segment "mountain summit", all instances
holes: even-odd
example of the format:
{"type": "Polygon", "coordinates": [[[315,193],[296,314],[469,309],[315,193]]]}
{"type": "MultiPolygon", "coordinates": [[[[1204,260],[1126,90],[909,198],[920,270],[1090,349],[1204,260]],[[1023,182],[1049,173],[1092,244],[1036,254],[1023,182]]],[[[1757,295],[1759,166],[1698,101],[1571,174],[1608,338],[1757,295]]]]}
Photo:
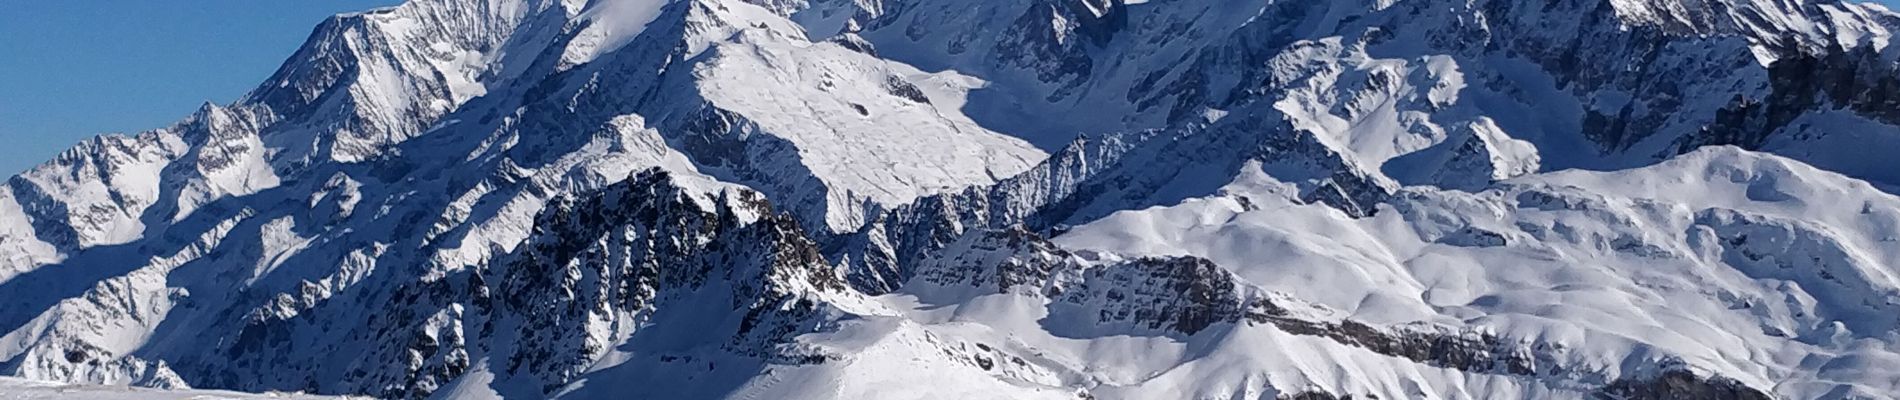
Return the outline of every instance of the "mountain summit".
{"type": "Polygon", "coordinates": [[[232,105],[208,105],[170,128],[88,141],[0,185],[0,374],[41,381],[408,398],[1036,398],[1060,399],[1615,398],[1638,399],[1894,398],[1900,383],[1900,171],[1889,154],[1900,149],[1900,15],[1875,4],[1819,0],[412,0],[399,6],[331,17],[271,78],[232,105]]]}

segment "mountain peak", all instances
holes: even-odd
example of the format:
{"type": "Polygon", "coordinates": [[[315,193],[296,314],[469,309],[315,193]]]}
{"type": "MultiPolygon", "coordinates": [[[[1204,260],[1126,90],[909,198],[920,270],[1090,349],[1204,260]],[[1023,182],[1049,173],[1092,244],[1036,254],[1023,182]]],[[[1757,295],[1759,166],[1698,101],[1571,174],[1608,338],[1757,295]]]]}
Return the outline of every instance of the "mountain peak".
{"type": "Polygon", "coordinates": [[[1889,151],[1900,145],[1899,80],[1888,47],[1895,14],[1873,4],[1827,1],[1711,0],[1398,1],[1356,2],[1185,0],[417,0],[326,20],[274,75],[237,103],[205,106],[175,125],[130,136],[100,136],[0,186],[0,374],[57,381],[417,398],[1361,398],[1813,398],[1898,393],[1893,360],[1900,205],[1889,151]]]}
{"type": "Polygon", "coordinates": [[[1882,47],[1887,36],[1900,20],[1900,16],[1877,4],[1831,0],[1787,1],[1753,0],[1613,0],[1609,2],[1623,20],[1634,25],[1654,26],[1669,32],[1692,35],[1736,35],[1746,38],[1757,50],[1757,54],[1764,64],[1793,53],[1815,53],[1869,46],[1882,47]]]}

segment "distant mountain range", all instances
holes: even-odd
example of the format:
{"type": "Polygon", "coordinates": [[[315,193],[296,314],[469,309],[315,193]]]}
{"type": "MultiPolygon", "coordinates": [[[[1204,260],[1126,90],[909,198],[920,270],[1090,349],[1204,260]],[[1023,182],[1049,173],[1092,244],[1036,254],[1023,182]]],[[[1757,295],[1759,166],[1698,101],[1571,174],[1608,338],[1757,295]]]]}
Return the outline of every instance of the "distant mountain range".
{"type": "Polygon", "coordinates": [[[907,399],[1515,399],[1850,399],[1900,395],[1900,78],[1899,15],[1875,4],[1820,0],[411,0],[404,5],[329,18],[275,75],[233,105],[208,105],[170,128],[90,140],[0,185],[0,374],[40,381],[402,398],[907,399]]]}

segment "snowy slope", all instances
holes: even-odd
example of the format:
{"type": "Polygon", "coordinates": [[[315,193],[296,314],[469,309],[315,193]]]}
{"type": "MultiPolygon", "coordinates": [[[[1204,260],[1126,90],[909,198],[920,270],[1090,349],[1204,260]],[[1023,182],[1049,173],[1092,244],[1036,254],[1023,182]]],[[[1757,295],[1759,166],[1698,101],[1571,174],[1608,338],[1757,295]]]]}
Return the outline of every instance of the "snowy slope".
{"type": "Polygon", "coordinates": [[[1878,5],[1821,0],[1285,1],[1197,0],[418,0],[327,20],[275,75],[235,104],[206,106],[172,127],[88,141],[0,186],[0,374],[47,381],[416,398],[1339,398],[1884,398],[1898,392],[1900,264],[1900,178],[1885,155],[1900,146],[1900,85],[1890,38],[1900,16],[1878,5]]]}
{"type": "Polygon", "coordinates": [[[1662,360],[1676,360],[1794,398],[1894,393],[1890,368],[1874,367],[1898,359],[1883,343],[1891,337],[1900,288],[1891,268],[1895,224],[1894,197],[1863,183],[1776,157],[1723,147],[1694,152],[1652,167],[1611,173],[1569,172],[1523,177],[1475,194],[1424,189],[1402,191],[1379,217],[1354,220],[1327,208],[1286,203],[1260,191],[1280,184],[1264,177],[1236,182],[1225,196],[1190,200],[1176,206],[1124,212],[1078,228],[1056,240],[1067,247],[1152,255],[1205,257],[1230,269],[1245,281],[1314,301],[1368,321],[1397,322],[1424,321],[1462,326],[1557,347],[1553,362],[1575,374],[1610,378],[1635,373],[1662,360]]]}
{"type": "Polygon", "coordinates": [[[0,378],[0,399],[17,400],[89,399],[96,400],[113,400],[122,399],[151,400],[190,399],[197,400],[228,399],[232,400],[255,399],[336,399],[340,397],[271,393],[257,394],[223,391],[195,390],[165,390],[141,388],[87,385],[22,380],[14,378],[0,378]]]}

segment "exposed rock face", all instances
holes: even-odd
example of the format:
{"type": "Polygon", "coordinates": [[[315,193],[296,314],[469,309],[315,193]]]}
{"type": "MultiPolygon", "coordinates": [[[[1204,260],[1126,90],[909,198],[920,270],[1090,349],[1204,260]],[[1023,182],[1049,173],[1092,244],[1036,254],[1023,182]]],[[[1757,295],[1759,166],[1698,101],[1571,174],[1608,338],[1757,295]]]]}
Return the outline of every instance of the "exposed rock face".
{"type": "Polygon", "coordinates": [[[1058,292],[1057,301],[1079,305],[1091,305],[1098,309],[1097,324],[1127,324],[1138,328],[1191,335],[1202,331],[1218,323],[1238,321],[1243,303],[1232,277],[1207,260],[1195,258],[1163,259],[1144,258],[1084,272],[1082,279],[1065,289],[1052,289],[1058,292]]]}
{"type": "Polygon", "coordinates": [[[1900,393],[1893,365],[1900,203],[1874,187],[1900,182],[1889,158],[1900,134],[1892,35],[1900,15],[1872,5],[1822,0],[1280,1],[1124,0],[414,0],[401,6],[332,18],[269,80],[233,105],[209,105],[167,129],[91,140],[0,186],[0,373],[37,379],[151,386],[304,391],[389,397],[881,398],[930,395],[953,398],[1797,398],[1900,393]]]}
{"type": "Polygon", "coordinates": [[[1345,319],[1334,322],[1303,320],[1270,300],[1257,300],[1247,317],[1249,321],[1269,324],[1294,334],[1319,336],[1379,353],[1437,366],[1474,372],[1522,375],[1532,375],[1539,372],[1535,361],[1537,348],[1527,344],[1481,332],[1473,332],[1390,329],[1377,328],[1361,322],[1345,319]]]}
{"type": "Polygon", "coordinates": [[[986,188],[975,188],[925,198],[881,216],[847,243],[855,285],[874,294],[894,288],[893,283],[906,280],[916,257],[936,251],[969,229],[1017,226],[1039,232],[1099,218],[1114,211],[1165,204],[1188,197],[1215,193],[1219,184],[1204,177],[1230,173],[1250,163],[1269,162],[1272,169],[1301,171],[1282,175],[1297,185],[1296,200],[1332,206],[1358,218],[1376,213],[1375,205],[1391,195],[1391,181],[1355,170],[1338,153],[1328,149],[1312,135],[1256,136],[1257,129],[1277,129],[1281,126],[1258,119],[1236,119],[1232,122],[1174,132],[1152,132],[1076,141],[1034,169],[986,188]]]}
{"type": "Polygon", "coordinates": [[[1644,379],[1622,378],[1594,394],[1596,398],[1615,399],[1730,399],[1761,400],[1772,399],[1769,395],[1728,378],[1699,376],[1692,372],[1680,370],[1668,370],[1655,377],[1644,379]]]}
{"type": "Polygon", "coordinates": [[[1073,266],[1072,255],[1041,237],[1019,226],[996,230],[973,231],[951,244],[957,250],[940,250],[930,253],[918,269],[915,279],[939,286],[966,286],[994,293],[1024,292],[1031,294],[1040,293],[1049,282],[1056,269],[1073,266]]]}
{"type": "MultiPolygon", "coordinates": [[[[1339,316],[1336,310],[1242,284],[1233,274],[1200,257],[1144,258],[1103,262],[1089,261],[1018,227],[1013,229],[972,231],[949,248],[946,256],[934,256],[926,260],[914,285],[922,285],[923,298],[934,303],[957,300],[929,294],[964,287],[978,289],[973,293],[1015,295],[1048,299],[1051,319],[1066,313],[1092,313],[1083,319],[1101,327],[1121,327],[1137,332],[1192,336],[1217,326],[1229,331],[1238,326],[1267,326],[1293,335],[1312,336],[1411,362],[1476,373],[1529,378],[1576,379],[1579,386],[1593,378],[1572,375],[1577,368],[1558,361],[1562,347],[1483,332],[1428,324],[1379,326],[1339,316]]],[[[1617,398],[1767,398],[1765,393],[1725,377],[1699,376],[1676,365],[1664,363],[1665,373],[1650,379],[1626,377],[1596,389],[1595,395],[1617,398]]],[[[1281,398],[1341,398],[1320,390],[1281,395],[1281,398]]]]}
{"type": "Polygon", "coordinates": [[[745,315],[735,332],[721,334],[735,352],[765,354],[771,344],[784,341],[816,309],[810,297],[818,292],[844,290],[842,280],[792,218],[774,211],[757,193],[748,191],[717,199],[709,206],[674,184],[665,171],[650,170],[581,200],[557,201],[537,219],[537,232],[499,277],[496,293],[505,312],[520,316],[517,350],[507,357],[508,370],[541,379],[550,391],[573,379],[613,344],[619,318],[638,320],[671,302],[721,300],[745,315]],[[725,295],[680,297],[685,293],[712,289],[725,295]]]}
{"type": "MultiPolygon", "coordinates": [[[[704,342],[724,351],[764,358],[777,357],[775,347],[812,323],[824,295],[844,291],[843,281],[793,219],[772,209],[756,192],[737,190],[719,198],[685,190],[665,171],[649,170],[592,193],[556,200],[538,215],[529,241],[489,269],[464,270],[399,288],[348,339],[316,338],[313,344],[340,348],[355,340],[375,346],[336,383],[310,383],[308,389],[328,391],[336,384],[351,392],[396,398],[422,398],[475,368],[506,372],[528,382],[537,382],[544,395],[578,376],[619,341],[640,333],[640,325],[675,308],[740,309],[736,315],[708,315],[702,333],[721,339],[704,342]]],[[[307,345],[294,333],[324,321],[293,313],[255,315],[223,356],[249,363],[297,362],[290,346],[307,345]]],[[[286,307],[324,313],[322,304],[286,307]]],[[[668,323],[664,329],[689,328],[668,323]]]]}

